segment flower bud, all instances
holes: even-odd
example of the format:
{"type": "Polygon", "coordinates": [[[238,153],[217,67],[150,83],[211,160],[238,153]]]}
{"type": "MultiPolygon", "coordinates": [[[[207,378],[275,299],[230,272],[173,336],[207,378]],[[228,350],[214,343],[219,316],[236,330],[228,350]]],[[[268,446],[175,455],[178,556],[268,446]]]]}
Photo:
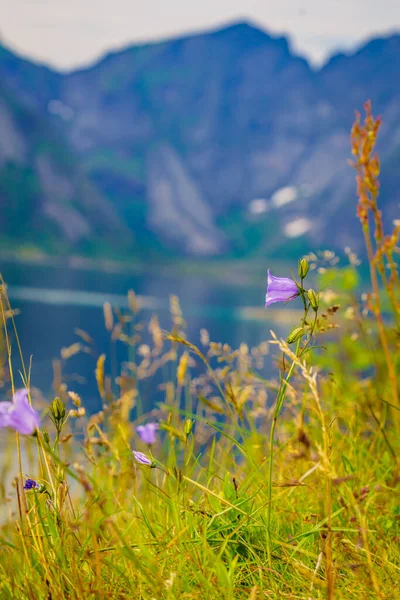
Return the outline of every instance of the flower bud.
{"type": "Polygon", "coordinates": [[[147,457],[144,453],[137,451],[132,451],[135,459],[138,463],[144,465],[149,466],[153,466],[153,461],[147,457]]]}
{"type": "Polygon", "coordinates": [[[302,258],[299,262],[298,269],[299,278],[304,279],[307,275],[310,267],[308,261],[304,258],[302,258]]]}
{"type": "Polygon", "coordinates": [[[311,306],[315,312],[318,310],[319,302],[319,298],[313,289],[309,289],[307,293],[311,306]]]}
{"type": "Polygon", "coordinates": [[[60,421],[61,421],[65,418],[66,412],[66,408],[64,402],[58,397],[56,397],[53,401],[51,405],[51,411],[55,420],[60,421]]]}
{"type": "Polygon", "coordinates": [[[287,344],[291,344],[299,340],[305,333],[305,329],[302,327],[298,327],[293,330],[287,339],[287,344]]]}

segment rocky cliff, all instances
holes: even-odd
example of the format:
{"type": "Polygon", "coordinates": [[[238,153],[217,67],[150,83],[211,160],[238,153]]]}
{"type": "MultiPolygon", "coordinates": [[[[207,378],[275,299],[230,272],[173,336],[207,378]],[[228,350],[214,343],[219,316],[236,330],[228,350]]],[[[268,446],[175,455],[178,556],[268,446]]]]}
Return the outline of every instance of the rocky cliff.
{"type": "MultiPolygon", "coordinates": [[[[0,161],[14,172],[0,182],[0,202],[3,207],[9,204],[13,192],[7,178],[29,188],[26,178],[33,177],[36,187],[27,226],[39,211],[70,244],[107,232],[117,253],[120,244],[140,250],[147,246],[170,252],[197,255],[279,253],[310,244],[341,248],[348,244],[356,249],[360,240],[355,216],[354,175],[346,162],[349,155],[349,131],[355,112],[370,97],[375,111],[384,117],[380,147],[383,171],[381,199],[389,219],[399,217],[400,95],[400,35],[373,40],[352,55],[336,55],[318,72],[291,51],[286,38],[273,37],[250,24],[240,23],[223,29],[164,42],[132,47],[110,54],[88,69],[63,75],[20,58],[3,48],[0,53],[0,75],[5,94],[0,91],[0,161]],[[17,104],[21,120],[17,127],[6,100],[6,94],[17,104]]],[[[2,228],[10,229],[7,214],[2,210],[2,228]]]]}

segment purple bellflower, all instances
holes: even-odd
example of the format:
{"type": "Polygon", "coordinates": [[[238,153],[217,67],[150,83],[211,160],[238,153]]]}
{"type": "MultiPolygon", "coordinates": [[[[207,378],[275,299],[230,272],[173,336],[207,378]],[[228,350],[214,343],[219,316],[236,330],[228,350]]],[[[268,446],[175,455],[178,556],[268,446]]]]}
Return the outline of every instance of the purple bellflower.
{"type": "Polygon", "coordinates": [[[275,277],[271,275],[270,270],[268,270],[268,285],[266,297],[265,307],[267,307],[271,304],[277,302],[287,302],[292,300],[301,294],[294,280],[287,278],[275,277]]]}
{"type": "Polygon", "coordinates": [[[133,454],[136,461],[140,464],[148,466],[152,466],[153,463],[152,462],[146,455],[141,452],[137,451],[133,451],[133,454]]]}
{"type": "Polygon", "coordinates": [[[152,422],[136,427],[136,431],[142,441],[148,445],[153,445],[156,441],[156,431],[159,427],[157,423],[152,422]]]}
{"type": "Polygon", "coordinates": [[[25,480],[24,489],[26,490],[30,490],[32,489],[41,490],[42,486],[34,480],[29,478],[25,480]]]}
{"type": "Polygon", "coordinates": [[[6,401],[0,402],[0,428],[11,427],[21,434],[26,435],[32,435],[39,427],[40,421],[38,413],[33,409],[29,402],[28,395],[28,390],[24,388],[15,392],[12,402],[6,401]]]}

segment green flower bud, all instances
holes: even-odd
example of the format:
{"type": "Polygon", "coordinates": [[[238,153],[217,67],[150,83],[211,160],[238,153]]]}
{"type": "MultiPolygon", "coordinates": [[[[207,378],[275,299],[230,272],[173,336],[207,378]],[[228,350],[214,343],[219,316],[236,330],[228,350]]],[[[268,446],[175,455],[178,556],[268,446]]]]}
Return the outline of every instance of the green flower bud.
{"type": "Polygon", "coordinates": [[[50,409],[53,416],[56,421],[61,421],[65,418],[66,412],[66,408],[64,402],[58,397],[56,397],[53,401],[50,409]]]}
{"type": "Polygon", "coordinates": [[[304,279],[307,275],[310,267],[308,261],[304,258],[302,258],[299,262],[298,269],[299,278],[304,279]]]}
{"type": "Polygon", "coordinates": [[[311,306],[315,312],[318,310],[319,302],[319,298],[313,289],[309,289],[307,293],[311,306]]]}
{"type": "Polygon", "coordinates": [[[50,442],[50,438],[47,430],[43,428],[42,429],[42,433],[44,442],[47,444],[51,443],[50,442]]]}
{"type": "Polygon", "coordinates": [[[287,339],[287,344],[291,344],[299,340],[305,333],[305,329],[302,327],[298,327],[293,330],[287,339]]]}

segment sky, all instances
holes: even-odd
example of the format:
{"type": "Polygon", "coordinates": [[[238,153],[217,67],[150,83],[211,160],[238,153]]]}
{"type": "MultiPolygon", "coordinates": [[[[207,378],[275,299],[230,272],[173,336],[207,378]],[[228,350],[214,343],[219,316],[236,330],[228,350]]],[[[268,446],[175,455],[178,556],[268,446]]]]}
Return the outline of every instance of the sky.
{"type": "Polygon", "coordinates": [[[67,70],[89,64],[108,51],[121,48],[132,44],[175,37],[183,34],[215,28],[233,21],[247,20],[272,34],[284,34],[289,36],[292,50],[304,56],[317,65],[323,63],[332,54],[338,51],[351,51],[372,37],[400,31],[400,0],[0,0],[0,41],[24,56],[40,61],[62,70],[67,70]]]}

